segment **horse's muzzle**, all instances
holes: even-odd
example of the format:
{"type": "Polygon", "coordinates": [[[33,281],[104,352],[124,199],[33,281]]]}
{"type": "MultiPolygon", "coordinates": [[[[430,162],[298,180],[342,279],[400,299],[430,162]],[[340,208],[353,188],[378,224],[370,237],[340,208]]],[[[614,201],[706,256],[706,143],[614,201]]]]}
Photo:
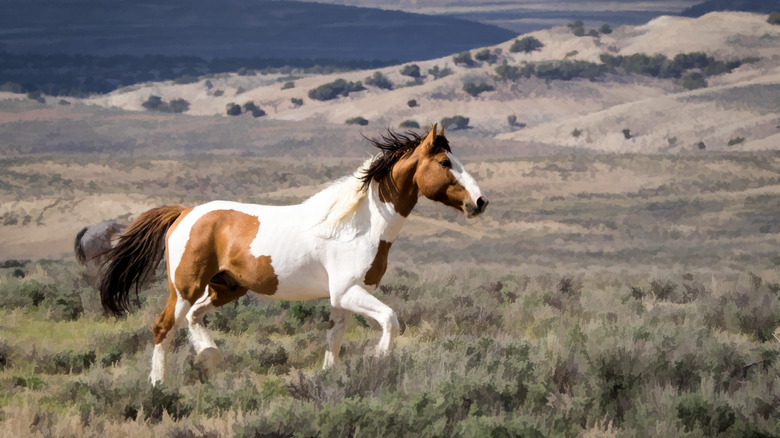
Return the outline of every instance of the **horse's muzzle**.
{"type": "Polygon", "coordinates": [[[478,216],[484,212],[489,202],[484,196],[480,196],[477,200],[475,204],[471,202],[467,202],[465,205],[465,211],[468,218],[472,218],[478,216]]]}

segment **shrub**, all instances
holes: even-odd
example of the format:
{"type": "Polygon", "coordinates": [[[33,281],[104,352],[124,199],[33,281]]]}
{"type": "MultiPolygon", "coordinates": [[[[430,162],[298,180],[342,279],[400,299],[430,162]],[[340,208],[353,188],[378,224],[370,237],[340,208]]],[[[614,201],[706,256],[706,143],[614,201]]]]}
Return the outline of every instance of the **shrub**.
{"type": "Polygon", "coordinates": [[[146,101],[142,103],[142,107],[148,110],[158,110],[159,107],[163,104],[162,99],[160,96],[152,95],[150,95],[146,101]]]}
{"type": "Polygon", "coordinates": [[[581,135],[581,131],[579,129],[575,128],[571,133],[572,137],[577,138],[581,135]]]}
{"type": "Polygon", "coordinates": [[[730,139],[728,143],[728,146],[732,146],[744,143],[745,139],[744,137],[734,137],[730,139]]]}
{"type": "Polygon", "coordinates": [[[164,102],[160,96],[150,95],[146,101],[142,103],[142,107],[148,110],[153,111],[171,113],[181,113],[186,112],[189,108],[190,103],[183,99],[175,99],[168,103],[164,102]]]}
{"type": "Polygon", "coordinates": [[[406,121],[402,121],[399,125],[400,128],[419,129],[420,127],[419,123],[413,120],[404,120],[406,121]]]}
{"type": "Polygon", "coordinates": [[[705,436],[715,436],[725,432],[735,424],[736,418],[734,410],[726,404],[722,404],[716,408],[711,402],[707,400],[699,393],[681,395],[676,407],[677,417],[682,423],[686,432],[692,432],[697,428],[701,430],[705,436]]]}
{"type": "Polygon", "coordinates": [[[496,63],[498,56],[489,49],[483,49],[475,54],[474,57],[475,59],[483,62],[487,62],[490,64],[496,63]]]}
{"type": "Polygon", "coordinates": [[[463,90],[468,94],[474,97],[476,97],[483,92],[488,91],[493,91],[494,87],[484,82],[477,84],[470,82],[468,82],[463,84],[463,90]]]}
{"type": "Polygon", "coordinates": [[[162,419],[163,411],[166,411],[172,417],[177,420],[183,417],[188,416],[192,409],[191,406],[183,401],[184,396],[180,393],[168,390],[163,384],[158,384],[151,387],[151,388],[142,401],[142,405],[145,415],[145,419],[150,420],[154,423],[158,422],[162,419]]]}
{"type": "Polygon", "coordinates": [[[226,114],[230,116],[237,116],[241,114],[242,112],[241,106],[238,105],[234,103],[228,103],[226,106],[226,114]]]}
{"type": "Polygon", "coordinates": [[[476,62],[472,58],[470,51],[465,51],[453,56],[453,62],[457,65],[462,65],[467,67],[471,67],[476,66],[476,62]]]}
{"type": "Polygon", "coordinates": [[[445,67],[441,69],[437,66],[434,66],[434,67],[428,70],[428,73],[434,77],[435,79],[439,79],[450,75],[454,72],[449,67],[445,67]]]}
{"type": "Polygon", "coordinates": [[[577,78],[584,78],[593,80],[603,75],[606,71],[606,66],[602,64],[598,64],[585,61],[577,60],[574,61],[568,60],[554,62],[542,63],[535,66],[532,74],[542,79],[553,80],[571,80],[577,78]]]}
{"type": "Polygon", "coordinates": [[[515,115],[511,115],[507,117],[507,121],[510,127],[514,127],[523,128],[526,126],[526,123],[520,122],[517,121],[517,116],[515,115]]]}
{"type": "Polygon", "coordinates": [[[767,22],[774,25],[780,25],[780,12],[774,11],[768,15],[767,22]]]}
{"type": "Polygon", "coordinates": [[[96,354],[94,350],[91,350],[87,352],[74,352],[70,350],[67,350],[62,352],[58,353],[53,356],[50,371],[54,373],[61,373],[68,374],[72,373],[79,374],[88,369],[96,362],[96,354]]]}
{"type": "Polygon", "coordinates": [[[467,129],[469,124],[469,118],[459,115],[454,115],[456,116],[442,118],[440,123],[444,127],[449,129],[456,130],[467,129]]]}
{"type": "Polygon", "coordinates": [[[703,73],[694,72],[689,74],[683,79],[682,84],[683,87],[688,90],[693,90],[701,88],[706,88],[708,84],[704,77],[703,73]]]}
{"type": "Polygon", "coordinates": [[[605,23],[597,30],[602,34],[610,34],[612,33],[612,29],[610,25],[606,23],[605,23]]]}
{"type": "Polygon", "coordinates": [[[345,124],[349,125],[356,125],[365,126],[369,124],[368,120],[360,116],[359,116],[346,120],[345,124]]]}
{"type": "Polygon", "coordinates": [[[623,129],[622,132],[626,140],[627,139],[631,139],[632,137],[632,133],[631,135],[630,129],[626,128],[627,129],[623,129]]]}
{"type": "Polygon", "coordinates": [[[408,64],[403,67],[400,72],[402,75],[411,77],[418,80],[421,76],[421,71],[419,65],[415,64],[408,64]]]}
{"type": "Polygon", "coordinates": [[[407,103],[408,107],[413,108],[418,106],[418,102],[414,99],[410,99],[407,103]]]}
{"type": "Polygon", "coordinates": [[[299,107],[303,105],[303,99],[297,98],[291,98],[291,102],[294,106],[299,107]]]}
{"type": "Polygon", "coordinates": [[[295,88],[295,83],[292,81],[288,81],[282,86],[281,90],[291,89],[295,88]]]}
{"type": "Polygon", "coordinates": [[[256,75],[256,71],[252,69],[249,69],[245,67],[242,67],[237,70],[237,75],[242,76],[254,76],[256,75]]]}
{"type": "Polygon", "coordinates": [[[706,145],[703,141],[699,141],[697,144],[698,149],[700,150],[704,150],[706,149],[706,145]]]}
{"type": "Polygon", "coordinates": [[[580,20],[576,20],[566,25],[571,29],[571,30],[574,35],[578,37],[581,37],[585,35],[584,23],[580,20]]]}
{"type": "Polygon", "coordinates": [[[251,113],[255,118],[265,116],[266,112],[260,108],[251,101],[247,101],[243,106],[244,110],[251,113]]]}
{"type": "Polygon", "coordinates": [[[6,82],[1,86],[0,87],[0,91],[5,92],[9,92],[17,94],[23,94],[24,90],[22,85],[18,83],[8,81],[10,82],[6,82]]]}
{"type": "Polygon", "coordinates": [[[368,85],[374,86],[379,88],[389,90],[393,89],[393,83],[384,75],[378,71],[371,76],[365,79],[365,83],[368,85]]]}
{"type": "Polygon", "coordinates": [[[179,77],[174,80],[174,84],[189,84],[198,82],[199,79],[197,77],[187,74],[184,75],[179,77]]]}
{"type": "Polygon", "coordinates": [[[365,89],[360,81],[356,82],[348,82],[343,79],[338,79],[330,83],[327,83],[309,91],[308,96],[313,99],[322,101],[331,100],[341,96],[345,97],[349,95],[349,93],[363,91],[365,89]]]}
{"type": "Polygon", "coordinates": [[[531,64],[524,64],[520,67],[516,66],[510,66],[505,59],[502,65],[498,66],[495,70],[499,77],[505,80],[515,81],[521,78],[530,78],[535,72],[535,67],[531,64]]]}
{"type": "Polygon", "coordinates": [[[330,309],[328,305],[320,301],[300,301],[291,303],[288,312],[291,318],[301,324],[310,318],[314,317],[318,321],[328,321],[330,313],[330,309]]]}
{"type": "Polygon", "coordinates": [[[536,38],[532,36],[527,36],[517,40],[516,39],[510,48],[510,52],[517,53],[517,52],[530,53],[534,51],[540,50],[545,45],[536,38]]]}
{"type": "Polygon", "coordinates": [[[188,111],[190,103],[185,100],[180,98],[179,99],[175,99],[170,102],[170,108],[173,113],[182,113],[188,111]]]}

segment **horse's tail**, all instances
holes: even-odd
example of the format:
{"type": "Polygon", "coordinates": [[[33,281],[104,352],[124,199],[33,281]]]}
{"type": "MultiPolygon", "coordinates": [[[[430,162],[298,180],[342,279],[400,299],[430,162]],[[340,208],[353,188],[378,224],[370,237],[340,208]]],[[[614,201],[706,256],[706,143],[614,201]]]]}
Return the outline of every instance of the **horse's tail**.
{"type": "Polygon", "coordinates": [[[80,265],[86,265],[86,255],[83,247],[81,242],[84,235],[87,231],[89,227],[84,227],[76,236],[74,244],[74,251],[76,259],[80,265]]]}
{"type": "Polygon", "coordinates": [[[165,244],[164,240],[168,229],[181,214],[184,208],[180,206],[164,206],[147,211],[134,221],[120,237],[116,245],[105,253],[105,260],[101,275],[100,288],[101,302],[104,309],[116,316],[122,316],[130,310],[129,301],[130,290],[134,285],[137,294],[144,280],[151,278],[165,250],[165,244]]]}

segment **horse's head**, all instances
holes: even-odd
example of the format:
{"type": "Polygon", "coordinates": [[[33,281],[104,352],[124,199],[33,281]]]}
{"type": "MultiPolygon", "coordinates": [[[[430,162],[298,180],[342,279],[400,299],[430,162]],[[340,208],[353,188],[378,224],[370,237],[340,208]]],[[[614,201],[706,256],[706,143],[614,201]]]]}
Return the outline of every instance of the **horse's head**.
{"type": "Polygon", "coordinates": [[[420,195],[462,211],[468,217],[475,217],[484,212],[488,202],[473,178],[451,151],[443,129],[438,134],[435,125],[425,137],[410,133],[403,135],[388,131],[388,135],[384,136],[379,139],[369,139],[375,147],[379,148],[382,152],[372,160],[361,176],[364,188],[368,187],[373,180],[379,182],[379,198],[385,202],[392,202],[397,212],[405,217],[411,212],[420,195]]]}
{"type": "Polygon", "coordinates": [[[416,149],[417,164],[414,176],[414,181],[419,190],[420,194],[432,200],[452,207],[463,212],[469,218],[475,217],[481,214],[488,205],[488,201],[472,176],[467,172],[462,164],[452,153],[442,127],[441,132],[436,133],[436,124],[416,149]]]}

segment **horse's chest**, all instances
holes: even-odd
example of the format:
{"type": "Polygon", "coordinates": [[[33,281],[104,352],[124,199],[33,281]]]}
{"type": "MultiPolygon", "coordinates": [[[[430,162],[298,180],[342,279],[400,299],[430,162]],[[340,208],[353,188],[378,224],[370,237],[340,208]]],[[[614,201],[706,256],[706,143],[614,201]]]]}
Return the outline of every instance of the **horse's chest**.
{"type": "Polygon", "coordinates": [[[373,259],[369,268],[366,272],[364,278],[364,284],[370,286],[374,286],[378,285],[383,276],[386,271],[389,252],[392,242],[381,240],[377,248],[373,259]]]}

